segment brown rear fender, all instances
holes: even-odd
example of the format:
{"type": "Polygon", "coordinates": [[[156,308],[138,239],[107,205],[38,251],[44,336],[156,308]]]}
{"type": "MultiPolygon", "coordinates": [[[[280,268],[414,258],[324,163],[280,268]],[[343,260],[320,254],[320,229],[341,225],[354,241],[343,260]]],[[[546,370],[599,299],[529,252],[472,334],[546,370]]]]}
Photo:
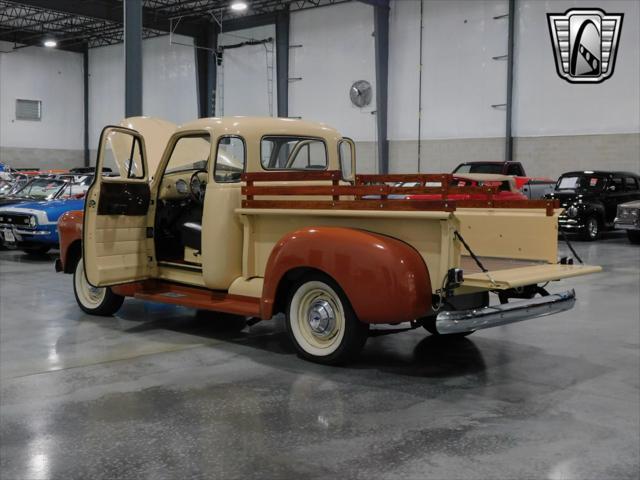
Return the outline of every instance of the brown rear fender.
{"type": "Polygon", "coordinates": [[[411,246],[397,239],[358,229],[335,227],[307,227],[286,234],[276,245],[271,253],[266,268],[261,304],[262,317],[266,319],[281,310],[291,282],[287,275],[293,272],[298,274],[309,268],[320,271],[333,278],[344,291],[360,321],[367,323],[393,323],[410,321],[425,315],[431,307],[431,284],[428,269],[419,253],[411,246]]]}

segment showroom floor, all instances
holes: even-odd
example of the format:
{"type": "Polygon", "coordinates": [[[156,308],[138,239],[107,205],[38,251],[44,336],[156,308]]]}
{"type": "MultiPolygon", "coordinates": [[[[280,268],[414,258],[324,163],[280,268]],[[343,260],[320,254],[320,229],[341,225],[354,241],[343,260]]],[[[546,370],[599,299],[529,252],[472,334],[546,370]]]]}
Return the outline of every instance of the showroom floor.
{"type": "Polygon", "coordinates": [[[557,284],[554,289],[575,286],[579,300],[572,312],[481,332],[458,342],[438,341],[421,330],[370,339],[359,362],[344,368],[324,367],[299,360],[287,343],[281,320],[260,323],[237,334],[220,332],[210,320],[196,319],[190,310],[128,300],[116,318],[89,317],[76,307],[69,275],[55,274],[51,257],[34,259],[17,252],[0,251],[0,441],[0,468],[3,480],[49,478],[345,478],[472,479],[525,478],[574,479],[638,479],[640,460],[639,321],[640,249],[627,243],[626,237],[612,233],[600,243],[575,243],[587,262],[604,265],[606,273],[557,284]]]}

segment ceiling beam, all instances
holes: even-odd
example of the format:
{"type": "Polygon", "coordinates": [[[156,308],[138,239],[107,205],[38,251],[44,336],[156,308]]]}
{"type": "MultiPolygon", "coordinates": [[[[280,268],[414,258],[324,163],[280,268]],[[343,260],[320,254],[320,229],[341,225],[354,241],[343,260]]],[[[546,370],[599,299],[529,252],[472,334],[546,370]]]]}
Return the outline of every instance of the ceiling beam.
{"type": "MultiPolygon", "coordinates": [[[[45,39],[50,37],[51,35],[20,31],[16,31],[4,27],[0,27],[0,40],[17,44],[17,48],[20,48],[30,46],[42,46],[45,39]]],[[[76,38],[70,39],[63,37],[55,37],[58,44],[57,49],[71,51],[79,53],[83,52],[84,46],[78,43],[76,38]]]]}
{"type": "MultiPolygon", "coordinates": [[[[123,7],[121,2],[108,1],[102,0],[85,0],[81,1],[73,0],[14,0],[16,3],[32,7],[80,16],[88,17],[123,24],[123,7]]],[[[160,16],[149,9],[143,8],[143,27],[145,28],[169,32],[170,28],[170,23],[168,17],[160,16]]],[[[187,19],[183,19],[175,29],[173,33],[189,36],[195,36],[203,25],[203,21],[196,21],[187,19]]]]}
{"type": "Polygon", "coordinates": [[[372,6],[385,8],[389,8],[390,6],[390,0],[356,0],[358,1],[372,6]]]}

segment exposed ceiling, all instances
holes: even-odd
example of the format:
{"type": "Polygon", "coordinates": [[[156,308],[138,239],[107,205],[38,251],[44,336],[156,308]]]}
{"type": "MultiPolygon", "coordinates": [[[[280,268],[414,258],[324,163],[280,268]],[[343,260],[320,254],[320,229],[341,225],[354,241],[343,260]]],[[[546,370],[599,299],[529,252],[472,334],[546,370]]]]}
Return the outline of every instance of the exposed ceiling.
{"type": "MultiPolygon", "coordinates": [[[[47,38],[55,39],[60,49],[76,51],[123,42],[123,0],[0,0],[0,41],[12,42],[15,47],[42,45],[47,38]]],[[[271,14],[283,11],[295,11],[347,2],[351,0],[246,0],[250,8],[240,13],[230,10],[231,0],[143,0],[143,39],[167,34],[172,24],[174,33],[192,36],[198,36],[208,22],[219,22],[224,32],[226,22],[234,22],[240,18],[271,14]]]]}

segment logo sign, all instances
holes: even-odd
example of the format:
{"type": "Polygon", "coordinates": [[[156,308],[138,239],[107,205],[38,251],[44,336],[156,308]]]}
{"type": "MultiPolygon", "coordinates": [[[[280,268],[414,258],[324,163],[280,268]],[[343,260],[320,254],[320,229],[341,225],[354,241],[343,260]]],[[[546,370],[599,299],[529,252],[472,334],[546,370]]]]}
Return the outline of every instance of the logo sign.
{"type": "Polygon", "coordinates": [[[607,14],[603,11],[598,9],[571,9],[562,14],[547,14],[553,50],[555,56],[557,73],[562,78],[571,83],[600,83],[612,76],[614,69],[618,44],[623,18],[623,14],[607,14]]]}

